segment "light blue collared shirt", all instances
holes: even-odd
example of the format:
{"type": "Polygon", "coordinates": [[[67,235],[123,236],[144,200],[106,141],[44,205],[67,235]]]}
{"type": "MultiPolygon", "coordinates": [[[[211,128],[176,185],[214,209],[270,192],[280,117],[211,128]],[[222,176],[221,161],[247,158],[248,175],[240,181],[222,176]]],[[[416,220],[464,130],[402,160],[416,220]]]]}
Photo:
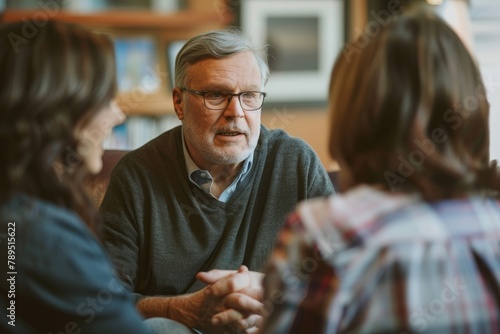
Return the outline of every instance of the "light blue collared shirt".
{"type": "MultiPolygon", "coordinates": [[[[186,147],[183,132],[182,134],[182,139],[183,151],[189,178],[191,182],[210,195],[215,198],[211,192],[211,187],[213,183],[213,179],[209,171],[200,169],[193,161],[186,147]]],[[[226,203],[234,193],[238,185],[248,174],[253,163],[254,151],[248,157],[244,162],[241,170],[236,178],[221,194],[218,199],[220,201],[226,203]]]]}

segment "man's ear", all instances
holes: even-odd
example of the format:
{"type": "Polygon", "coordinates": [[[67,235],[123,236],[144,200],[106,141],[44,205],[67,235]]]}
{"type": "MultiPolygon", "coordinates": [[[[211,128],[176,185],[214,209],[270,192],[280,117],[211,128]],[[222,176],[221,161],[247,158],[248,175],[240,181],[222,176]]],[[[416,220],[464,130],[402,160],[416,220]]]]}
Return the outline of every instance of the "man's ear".
{"type": "Polygon", "coordinates": [[[183,98],[183,93],[181,89],[179,88],[174,88],[172,94],[173,103],[175,111],[177,115],[178,119],[182,121],[184,118],[183,98]]]}

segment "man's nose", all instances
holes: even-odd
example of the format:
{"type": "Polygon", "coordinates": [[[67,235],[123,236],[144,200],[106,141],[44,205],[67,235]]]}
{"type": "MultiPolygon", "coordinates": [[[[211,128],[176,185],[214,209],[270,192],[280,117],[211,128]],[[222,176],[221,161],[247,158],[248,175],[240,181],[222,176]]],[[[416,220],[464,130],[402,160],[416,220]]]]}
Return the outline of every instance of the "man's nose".
{"type": "Polygon", "coordinates": [[[230,117],[234,118],[243,117],[245,114],[240,102],[238,96],[232,96],[232,97],[228,106],[224,112],[225,117],[230,117]]]}

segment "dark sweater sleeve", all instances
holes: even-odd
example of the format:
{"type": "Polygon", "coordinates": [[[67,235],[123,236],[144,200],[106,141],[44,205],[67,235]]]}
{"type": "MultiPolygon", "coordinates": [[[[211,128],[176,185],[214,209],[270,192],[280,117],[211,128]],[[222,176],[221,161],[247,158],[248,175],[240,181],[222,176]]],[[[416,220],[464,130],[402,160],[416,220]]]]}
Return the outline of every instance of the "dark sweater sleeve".
{"type": "Polygon", "coordinates": [[[326,197],[335,193],[335,190],[331,181],[319,158],[315,152],[309,147],[309,159],[310,163],[308,173],[309,173],[308,178],[310,181],[308,185],[308,198],[322,197],[326,197]]]}
{"type": "Polygon", "coordinates": [[[333,185],[317,154],[307,142],[299,138],[291,137],[283,131],[273,130],[280,140],[277,140],[279,151],[273,154],[280,156],[278,166],[282,167],[287,178],[295,177],[289,174],[295,169],[296,177],[296,181],[299,185],[299,200],[303,200],[318,197],[327,197],[335,193],[333,185]]]}

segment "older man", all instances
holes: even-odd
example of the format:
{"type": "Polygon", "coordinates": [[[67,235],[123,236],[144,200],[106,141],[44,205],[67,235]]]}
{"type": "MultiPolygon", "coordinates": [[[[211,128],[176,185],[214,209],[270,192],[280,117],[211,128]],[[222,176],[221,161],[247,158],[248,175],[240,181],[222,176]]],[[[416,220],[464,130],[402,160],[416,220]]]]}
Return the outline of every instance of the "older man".
{"type": "Polygon", "coordinates": [[[170,318],[202,331],[229,331],[256,328],[263,312],[259,273],[273,248],[276,236],[286,216],[300,200],[332,194],[334,190],[317,156],[304,141],[291,137],[281,130],[269,130],[261,125],[261,109],[265,96],[263,89],[270,72],[262,55],[243,34],[233,29],[204,33],[189,40],[177,55],[173,101],[176,113],[183,125],[167,132],[124,157],[114,170],[101,210],[105,223],[103,240],[125,282],[138,296],[138,308],[146,317],[161,316],[170,318]]]}

